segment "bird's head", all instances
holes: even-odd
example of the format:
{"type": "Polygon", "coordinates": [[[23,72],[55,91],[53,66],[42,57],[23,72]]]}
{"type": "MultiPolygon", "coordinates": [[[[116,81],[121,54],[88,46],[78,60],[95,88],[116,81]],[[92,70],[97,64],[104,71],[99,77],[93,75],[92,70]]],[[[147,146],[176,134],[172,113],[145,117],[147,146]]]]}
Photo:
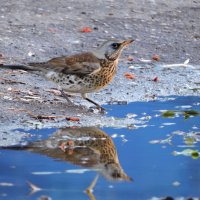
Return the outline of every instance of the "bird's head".
{"type": "Polygon", "coordinates": [[[119,163],[109,163],[111,164],[106,164],[104,170],[101,171],[102,175],[109,180],[114,181],[126,181],[130,182],[134,180],[126,174],[121,167],[119,163]]]}
{"type": "Polygon", "coordinates": [[[114,61],[118,59],[122,52],[123,48],[127,46],[134,41],[133,39],[123,40],[117,40],[113,39],[105,42],[99,47],[97,49],[95,52],[95,54],[98,58],[105,59],[105,58],[109,60],[114,61]]]}

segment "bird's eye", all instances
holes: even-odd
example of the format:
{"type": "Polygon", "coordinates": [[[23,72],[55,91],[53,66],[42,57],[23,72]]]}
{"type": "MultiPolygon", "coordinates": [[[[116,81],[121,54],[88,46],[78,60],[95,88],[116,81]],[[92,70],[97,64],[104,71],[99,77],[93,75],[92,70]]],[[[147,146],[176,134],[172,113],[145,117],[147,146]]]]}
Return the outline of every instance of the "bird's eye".
{"type": "Polygon", "coordinates": [[[121,177],[120,173],[116,172],[115,172],[111,174],[113,178],[118,179],[116,178],[121,178],[121,177]]]}
{"type": "Polygon", "coordinates": [[[112,47],[113,49],[117,49],[118,48],[120,44],[118,43],[112,43],[112,47]]]}

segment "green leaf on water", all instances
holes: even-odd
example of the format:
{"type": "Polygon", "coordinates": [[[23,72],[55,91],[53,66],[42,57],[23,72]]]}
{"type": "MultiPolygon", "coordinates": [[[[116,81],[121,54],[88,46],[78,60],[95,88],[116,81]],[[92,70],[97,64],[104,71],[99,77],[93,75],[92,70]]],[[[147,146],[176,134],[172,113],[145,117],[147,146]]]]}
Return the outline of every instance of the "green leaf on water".
{"type": "Polygon", "coordinates": [[[187,119],[192,116],[198,116],[199,114],[199,112],[194,110],[187,110],[183,112],[185,120],[186,119],[187,119]]]}
{"type": "Polygon", "coordinates": [[[196,150],[190,149],[186,149],[180,152],[176,151],[175,152],[174,150],[173,155],[178,156],[179,155],[190,156],[194,159],[198,159],[199,157],[199,152],[196,150]]]}
{"type": "Polygon", "coordinates": [[[164,117],[167,118],[171,118],[175,116],[175,111],[171,111],[169,110],[162,113],[163,118],[164,117]]]}
{"type": "Polygon", "coordinates": [[[199,112],[195,110],[187,110],[183,112],[185,113],[184,114],[195,116],[199,115],[199,112]]]}
{"type": "Polygon", "coordinates": [[[198,159],[199,157],[199,152],[197,151],[193,151],[191,154],[192,158],[194,159],[198,159]]]}
{"type": "Polygon", "coordinates": [[[195,142],[196,144],[196,142],[195,138],[191,137],[186,137],[188,138],[184,138],[185,144],[189,145],[193,145],[195,142]]]}

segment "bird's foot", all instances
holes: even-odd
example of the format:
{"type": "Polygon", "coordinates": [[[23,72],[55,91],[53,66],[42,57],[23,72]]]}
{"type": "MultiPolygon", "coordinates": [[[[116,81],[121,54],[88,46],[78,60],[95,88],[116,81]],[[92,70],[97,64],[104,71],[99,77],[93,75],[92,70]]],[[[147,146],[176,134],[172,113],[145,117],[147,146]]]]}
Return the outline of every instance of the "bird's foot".
{"type": "Polygon", "coordinates": [[[100,106],[95,107],[98,109],[101,114],[105,114],[106,110],[106,109],[100,106]]]}
{"type": "Polygon", "coordinates": [[[88,111],[91,112],[95,112],[95,110],[98,110],[100,114],[105,114],[106,113],[106,109],[100,106],[95,106],[97,107],[90,107],[88,111]]]}

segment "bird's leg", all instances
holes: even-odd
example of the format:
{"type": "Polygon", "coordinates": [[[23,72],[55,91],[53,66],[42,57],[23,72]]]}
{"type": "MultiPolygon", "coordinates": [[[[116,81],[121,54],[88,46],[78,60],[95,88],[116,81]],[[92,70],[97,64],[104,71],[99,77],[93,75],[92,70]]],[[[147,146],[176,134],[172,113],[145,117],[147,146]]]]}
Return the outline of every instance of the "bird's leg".
{"type": "Polygon", "coordinates": [[[68,103],[72,105],[73,103],[69,98],[69,96],[62,90],[60,90],[62,97],[64,97],[67,101],[68,103]]]}
{"type": "Polygon", "coordinates": [[[95,200],[96,199],[93,193],[93,188],[94,188],[99,177],[99,175],[96,175],[96,176],[90,185],[85,191],[88,196],[89,196],[90,200],[95,200]]]}
{"type": "Polygon", "coordinates": [[[86,94],[85,93],[80,95],[84,98],[82,99],[84,99],[95,105],[99,111],[100,110],[102,112],[106,111],[105,110],[104,108],[99,105],[99,104],[88,98],[86,94]]]}

